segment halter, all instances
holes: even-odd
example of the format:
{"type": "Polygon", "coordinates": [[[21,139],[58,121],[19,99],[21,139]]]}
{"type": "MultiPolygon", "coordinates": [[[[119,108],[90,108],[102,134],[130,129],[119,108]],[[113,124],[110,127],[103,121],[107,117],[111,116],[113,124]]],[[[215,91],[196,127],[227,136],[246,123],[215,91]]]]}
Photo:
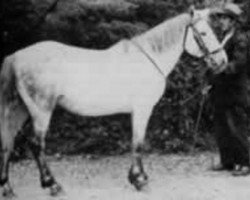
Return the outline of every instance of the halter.
{"type": "Polygon", "coordinates": [[[199,19],[194,22],[190,23],[186,28],[184,39],[184,51],[185,49],[186,40],[187,36],[188,28],[191,28],[193,32],[195,41],[196,41],[199,47],[202,51],[204,53],[204,57],[214,54],[218,53],[218,52],[223,50],[223,47],[219,47],[219,48],[211,52],[209,50],[205,44],[205,43],[202,38],[201,35],[195,26],[196,23],[202,19],[199,19]]]}
{"type": "Polygon", "coordinates": [[[219,66],[218,65],[211,56],[212,55],[224,50],[224,45],[222,45],[218,48],[210,52],[205,43],[203,39],[202,38],[201,34],[197,29],[195,26],[196,22],[197,23],[202,19],[200,18],[192,22],[186,27],[185,32],[183,44],[183,49],[186,50],[186,43],[188,31],[189,28],[191,28],[193,32],[194,38],[201,51],[202,51],[204,55],[203,56],[204,60],[209,61],[215,66],[219,66]]]}

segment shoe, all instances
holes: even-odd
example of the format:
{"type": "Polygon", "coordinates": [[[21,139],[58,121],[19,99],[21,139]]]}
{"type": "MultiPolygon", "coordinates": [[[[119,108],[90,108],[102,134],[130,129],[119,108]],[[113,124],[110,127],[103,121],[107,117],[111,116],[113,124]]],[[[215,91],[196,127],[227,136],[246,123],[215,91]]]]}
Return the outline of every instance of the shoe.
{"type": "Polygon", "coordinates": [[[214,171],[230,171],[234,170],[234,166],[232,165],[225,165],[219,164],[212,167],[213,172],[214,171]]]}
{"type": "Polygon", "coordinates": [[[232,173],[233,176],[245,176],[250,175],[250,166],[240,166],[239,169],[234,170],[232,173]]]}

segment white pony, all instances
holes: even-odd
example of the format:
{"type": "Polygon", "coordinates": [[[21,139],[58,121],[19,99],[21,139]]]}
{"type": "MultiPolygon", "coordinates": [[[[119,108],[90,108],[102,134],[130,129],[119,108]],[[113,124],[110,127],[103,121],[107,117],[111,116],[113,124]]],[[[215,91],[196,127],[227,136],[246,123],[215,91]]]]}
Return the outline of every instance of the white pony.
{"type": "Polygon", "coordinates": [[[176,64],[184,50],[195,57],[204,57],[208,63],[217,73],[225,68],[227,61],[227,56],[223,48],[217,39],[208,23],[211,9],[193,10],[189,13],[182,14],[164,22],[145,33],[129,40],[124,40],[105,50],[92,50],[74,47],[51,41],[40,42],[21,50],[7,57],[4,61],[1,72],[0,79],[0,118],[2,157],[0,176],[0,184],[3,188],[3,194],[8,197],[14,194],[9,182],[8,169],[10,154],[13,149],[14,138],[25,122],[29,117],[33,125],[34,132],[27,136],[29,145],[40,170],[42,188],[50,188],[52,196],[58,194],[62,189],[53,176],[46,163],[44,153],[46,134],[55,106],[59,106],[73,113],[84,116],[93,116],[108,115],[116,113],[131,113],[133,129],[132,146],[132,165],[129,171],[129,181],[139,190],[147,181],[147,176],[143,168],[140,150],[143,146],[147,123],[154,107],[162,96],[166,83],[166,79],[176,64]]]}

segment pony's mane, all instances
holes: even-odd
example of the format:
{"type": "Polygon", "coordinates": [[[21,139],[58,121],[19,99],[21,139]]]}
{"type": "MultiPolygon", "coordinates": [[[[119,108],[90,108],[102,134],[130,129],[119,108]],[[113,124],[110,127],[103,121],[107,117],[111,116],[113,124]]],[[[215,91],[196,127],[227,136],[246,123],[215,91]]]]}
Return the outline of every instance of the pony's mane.
{"type": "Polygon", "coordinates": [[[133,38],[138,43],[145,48],[150,48],[153,52],[160,53],[164,51],[166,49],[168,49],[175,44],[182,39],[181,36],[184,32],[187,25],[190,23],[191,17],[189,14],[185,13],[165,21],[152,29],[140,35],[133,38]]]}

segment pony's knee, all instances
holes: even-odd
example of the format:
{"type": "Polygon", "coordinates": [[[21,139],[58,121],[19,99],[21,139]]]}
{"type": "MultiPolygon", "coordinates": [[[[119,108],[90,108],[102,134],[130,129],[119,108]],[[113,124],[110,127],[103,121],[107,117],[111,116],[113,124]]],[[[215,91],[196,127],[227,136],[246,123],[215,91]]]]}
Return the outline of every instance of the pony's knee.
{"type": "Polygon", "coordinates": [[[132,147],[134,152],[138,152],[139,153],[143,151],[145,147],[144,140],[145,140],[145,136],[144,134],[140,134],[134,133],[132,143],[133,146],[132,147]]]}
{"type": "Polygon", "coordinates": [[[133,145],[133,152],[135,153],[139,153],[139,154],[144,152],[145,148],[145,146],[143,142],[142,141],[134,144],[133,145]]]}

